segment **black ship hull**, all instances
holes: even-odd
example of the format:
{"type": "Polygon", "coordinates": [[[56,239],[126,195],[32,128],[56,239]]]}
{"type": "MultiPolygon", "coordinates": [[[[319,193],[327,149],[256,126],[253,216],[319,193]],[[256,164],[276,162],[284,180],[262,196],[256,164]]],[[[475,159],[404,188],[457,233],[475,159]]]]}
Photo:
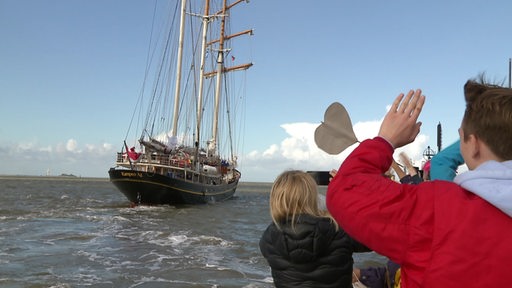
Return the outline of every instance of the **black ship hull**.
{"type": "Polygon", "coordinates": [[[238,177],[234,182],[219,184],[207,184],[194,182],[179,178],[174,178],[158,174],[126,169],[120,169],[110,168],[109,173],[110,180],[134,205],[162,205],[167,204],[171,205],[182,204],[203,204],[223,201],[231,198],[234,194],[238,184],[238,177]]]}

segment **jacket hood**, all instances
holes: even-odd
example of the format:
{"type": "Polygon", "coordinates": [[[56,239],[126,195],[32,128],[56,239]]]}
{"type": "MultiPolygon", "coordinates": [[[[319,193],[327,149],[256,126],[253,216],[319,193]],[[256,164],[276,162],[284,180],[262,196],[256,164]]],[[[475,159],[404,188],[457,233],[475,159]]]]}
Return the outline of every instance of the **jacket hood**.
{"type": "Polygon", "coordinates": [[[512,160],[510,161],[499,162],[492,160],[482,164],[475,169],[461,174],[454,178],[454,182],[458,184],[465,189],[479,196],[485,200],[511,217],[512,217],[512,160]]]}

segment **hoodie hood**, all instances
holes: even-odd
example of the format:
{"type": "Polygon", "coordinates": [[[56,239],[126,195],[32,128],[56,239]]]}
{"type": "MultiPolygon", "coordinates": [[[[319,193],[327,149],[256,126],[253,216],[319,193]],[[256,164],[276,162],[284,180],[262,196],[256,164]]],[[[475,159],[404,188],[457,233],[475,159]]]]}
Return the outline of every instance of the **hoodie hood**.
{"type": "Polygon", "coordinates": [[[482,164],[475,169],[461,174],[454,178],[454,182],[458,184],[465,189],[479,196],[511,217],[512,217],[512,161],[497,162],[492,160],[482,164]]]}

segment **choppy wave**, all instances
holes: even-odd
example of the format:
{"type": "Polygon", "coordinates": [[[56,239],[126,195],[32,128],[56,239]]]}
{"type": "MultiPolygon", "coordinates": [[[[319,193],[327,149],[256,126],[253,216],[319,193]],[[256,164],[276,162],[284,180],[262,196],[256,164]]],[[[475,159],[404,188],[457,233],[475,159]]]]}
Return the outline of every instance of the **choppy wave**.
{"type": "Polygon", "coordinates": [[[256,188],[251,185],[251,193],[238,192],[235,200],[208,205],[176,208],[171,206],[139,206],[131,209],[129,203],[109,182],[14,180],[1,180],[7,190],[0,197],[0,265],[0,287],[75,287],[79,286],[112,287],[272,287],[266,262],[259,253],[258,244],[260,234],[269,221],[266,193],[254,193],[256,188]]]}

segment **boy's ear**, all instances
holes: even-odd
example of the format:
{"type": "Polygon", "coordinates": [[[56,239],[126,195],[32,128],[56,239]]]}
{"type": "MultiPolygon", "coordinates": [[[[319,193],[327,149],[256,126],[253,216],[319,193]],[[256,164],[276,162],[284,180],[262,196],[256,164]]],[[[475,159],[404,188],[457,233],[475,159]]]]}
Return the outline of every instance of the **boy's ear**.
{"type": "Polygon", "coordinates": [[[474,134],[470,134],[466,142],[469,148],[469,153],[471,158],[477,160],[481,155],[481,150],[480,152],[481,147],[481,143],[478,138],[474,134]]]}

